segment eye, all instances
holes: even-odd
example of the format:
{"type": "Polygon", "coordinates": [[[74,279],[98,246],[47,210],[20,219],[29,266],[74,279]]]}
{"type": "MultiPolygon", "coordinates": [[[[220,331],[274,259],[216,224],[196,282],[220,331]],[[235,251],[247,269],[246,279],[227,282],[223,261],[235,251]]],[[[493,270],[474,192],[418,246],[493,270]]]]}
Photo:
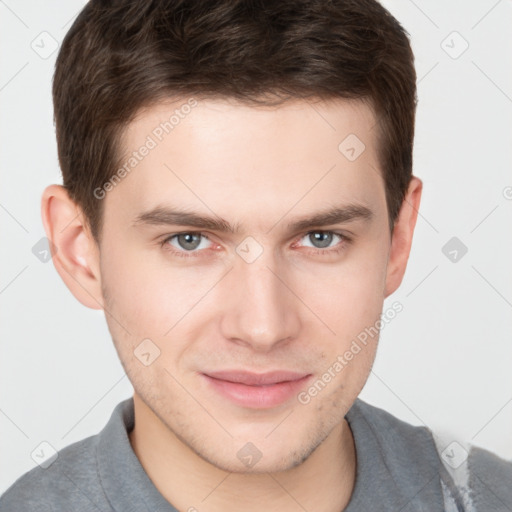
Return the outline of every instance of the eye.
{"type": "MultiPolygon", "coordinates": [[[[344,242],[348,242],[348,238],[340,233],[329,231],[311,231],[304,236],[300,241],[303,241],[300,245],[317,249],[332,249],[338,246],[344,242]]],[[[325,251],[319,251],[322,252],[327,252],[325,251]]]]}
{"type": "Polygon", "coordinates": [[[166,238],[162,243],[163,245],[168,244],[180,252],[197,252],[196,250],[206,249],[209,248],[211,243],[207,237],[201,233],[193,232],[184,232],[180,233],[174,234],[166,238]]]}

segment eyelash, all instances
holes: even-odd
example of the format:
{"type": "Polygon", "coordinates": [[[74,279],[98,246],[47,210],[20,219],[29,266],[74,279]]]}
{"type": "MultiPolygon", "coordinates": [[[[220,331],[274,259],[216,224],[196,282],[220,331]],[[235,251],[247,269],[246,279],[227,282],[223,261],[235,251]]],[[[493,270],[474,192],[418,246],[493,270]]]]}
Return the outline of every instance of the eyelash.
{"type": "MultiPolygon", "coordinates": [[[[315,255],[319,254],[323,256],[337,254],[343,251],[346,247],[346,245],[351,243],[352,239],[346,235],[337,231],[321,230],[313,230],[306,233],[299,238],[300,240],[309,235],[315,233],[331,234],[338,236],[341,240],[338,244],[330,248],[324,249],[317,249],[310,247],[308,247],[310,253],[315,255]]],[[[170,249],[170,244],[167,244],[174,238],[183,234],[191,234],[200,235],[204,238],[211,241],[207,236],[201,232],[189,231],[181,231],[183,232],[174,233],[165,237],[165,238],[161,243],[161,247],[175,256],[185,258],[198,257],[203,250],[195,251],[181,251],[173,249],[170,249]]]]}

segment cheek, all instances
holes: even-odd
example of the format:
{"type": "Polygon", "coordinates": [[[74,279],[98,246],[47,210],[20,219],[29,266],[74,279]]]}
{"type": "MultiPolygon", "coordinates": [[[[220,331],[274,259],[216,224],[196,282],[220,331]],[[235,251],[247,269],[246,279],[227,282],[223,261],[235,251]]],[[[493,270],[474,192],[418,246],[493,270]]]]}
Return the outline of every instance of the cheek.
{"type": "MultiPolygon", "coordinates": [[[[366,382],[374,360],[379,339],[378,321],[382,312],[386,262],[386,253],[376,246],[354,257],[334,270],[323,269],[323,275],[318,274],[301,290],[305,301],[308,305],[328,327],[332,335],[324,336],[317,348],[323,352],[323,363],[319,369],[318,380],[305,393],[305,399],[311,400],[311,406],[315,412],[310,411],[312,415],[324,416],[339,421],[340,404],[347,408],[358,395],[366,382]]],[[[311,327],[311,338],[317,333],[319,324],[317,320],[311,327]]]]}
{"type": "Polygon", "coordinates": [[[114,246],[111,251],[105,251],[101,268],[104,285],[110,297],[113,297],[112,306],[129,331],[143,337],[152,337],[161,338],[176,326],[181,325],[188,315],[222,276],[223,269],[218,267],[210,268],[195,266],[186,266],[179,263],[172,265],[157,248],[146,251],[133,250],[122,255],[116,255],[114,246]]]}
{"type": "Polygon", "coordinates": [[[332,331],[336,333],[334,340],[340,349],[367,327],[374,325],[381,313],[383,304],[387,259],[386,244],[381,241],[356,248],[352,251],[348,251],[346,259],[333,266],[316,266],[314,272],[307,273],[305,268],[295,275],[298,294],[304,301],[332,331]]]}

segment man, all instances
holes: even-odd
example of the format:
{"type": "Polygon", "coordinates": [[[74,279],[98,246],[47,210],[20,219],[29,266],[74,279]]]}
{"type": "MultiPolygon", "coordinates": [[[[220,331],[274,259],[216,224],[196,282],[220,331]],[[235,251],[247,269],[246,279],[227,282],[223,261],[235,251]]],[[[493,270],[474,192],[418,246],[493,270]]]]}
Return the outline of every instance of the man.
{"type": "Polygon", "coordinates": [[[426,427],[413,427],[358,399],[375,358],[384,300],[398,288],[406,268],[421,195],[421,181],[411,174],[416,93],[413,57],[406,33],[392,16],[375,1],[260,2],[139,0],[132,3],[89,1],[66,36],[57,61],[53,90],[59,155],[65,186],[51,185],[43,193],[42,214],[47,235],[57,249],[52,260],[70,291],[87,307],[104,310],[115,347],[135,391],[133,397],[118,404],[103,432],[64,448],[46,469],[39,467],[18,479],[0,500],[0,510],[300,511],[512,510],[512,465],[485,450],[475,449],[456,469],[444,463],[432,434],[426,427]]]}

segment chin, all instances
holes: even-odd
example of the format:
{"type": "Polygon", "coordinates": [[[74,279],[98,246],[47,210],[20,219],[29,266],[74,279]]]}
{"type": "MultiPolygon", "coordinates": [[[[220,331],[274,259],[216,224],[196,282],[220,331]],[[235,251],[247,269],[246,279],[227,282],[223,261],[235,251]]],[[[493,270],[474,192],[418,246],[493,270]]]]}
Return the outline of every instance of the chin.
{"type": "Polygon", "coordinates": [[[278,442],[276,446],[270,447],[276,449],[271,454],[268,447],[260,449],[254,444],[250,442],[244,443],[235,443],[225,447],[225,451],[221,453],[201,450],[201,451],[192,446],[191,447],[197,455],[210,464],[224,471],[239,474],[258,474],[273,473],[291,470],[305,462],[315,450],[317,446],[313,444],[309,446],[300,448],[293,448],[289,447],[289,451],[283,452],[283,445],[278,442]]]}

